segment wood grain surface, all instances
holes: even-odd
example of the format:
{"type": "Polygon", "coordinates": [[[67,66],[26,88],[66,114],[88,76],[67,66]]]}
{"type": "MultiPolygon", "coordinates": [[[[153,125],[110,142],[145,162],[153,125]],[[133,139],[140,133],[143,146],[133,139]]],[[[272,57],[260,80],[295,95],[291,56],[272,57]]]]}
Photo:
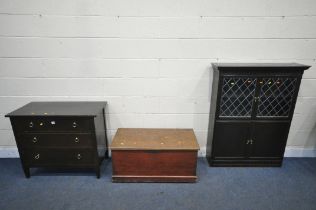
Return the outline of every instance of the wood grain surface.
{"type": "Polygon", "coordinates": [[[114,138],[110,147],[113,150],[199,150],[199,146],[196,139],[193,129],[157,129],[135,128],[119,128],[114,138]]]}

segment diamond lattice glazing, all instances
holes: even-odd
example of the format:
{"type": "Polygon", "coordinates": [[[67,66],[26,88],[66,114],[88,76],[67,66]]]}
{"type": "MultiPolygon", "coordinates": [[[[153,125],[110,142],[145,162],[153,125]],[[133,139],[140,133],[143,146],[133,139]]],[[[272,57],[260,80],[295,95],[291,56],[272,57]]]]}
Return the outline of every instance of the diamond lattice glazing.
{"type": "Polygon", "coordinates": [[[222,91],[221,95],[220,110],[219,117],[251,117],[252,108],[253,104],[253,100],[255,92],[256,83],[256,79],[250,78],[243,78],[225,77],[223,80],[222,91]]]}
{"type": "Polygon", "coordinates": [[[287,117],[291,109],[293,98],[294,93],[297,80],[296,78],[263,78],[260,82],[262,83],[259,99],[258,111],[257,116],[260,117],[287,117]]]}

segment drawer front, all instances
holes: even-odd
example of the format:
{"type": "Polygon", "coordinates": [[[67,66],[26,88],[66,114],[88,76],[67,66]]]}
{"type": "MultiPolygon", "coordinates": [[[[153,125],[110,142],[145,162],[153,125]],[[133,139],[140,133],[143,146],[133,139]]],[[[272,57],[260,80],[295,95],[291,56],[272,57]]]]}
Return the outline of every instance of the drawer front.
{"type": "Polygon", "coordinates": [[[55,132],[69,132],[88,131],[92,131],[93,129],[93,118],[75,118],[45,117],[29,117],[25,118],[16,118],[12,119],[12,122],[15,129],[19,132],[50,132],[48,131],[55,132]]]}
{"type": "Polygon", "coordinates": [[[46,149],[34,149],[30,150],[25,150],[24,153],[24,157],[28,165],[33,166],[62,166],[91,165],[91,166],[95,165],[95,156],[96,154],[94,150],[81,149],[71,150],[46,149]]]}
{"type": "Polygon", "coordinates": [[[83,134],[83,133],[76,134],[76,133],[71,134],[69,133],[24,133],[18,137],[18,140],[21,146],[25,148],[51,147],[57,147],[63,148],[67,147],[72,148],[83,148],[81,147],[93,148],[94,145],[95,147],[95,142],[94,137],[92,134],[88,133],[83,134]]]}

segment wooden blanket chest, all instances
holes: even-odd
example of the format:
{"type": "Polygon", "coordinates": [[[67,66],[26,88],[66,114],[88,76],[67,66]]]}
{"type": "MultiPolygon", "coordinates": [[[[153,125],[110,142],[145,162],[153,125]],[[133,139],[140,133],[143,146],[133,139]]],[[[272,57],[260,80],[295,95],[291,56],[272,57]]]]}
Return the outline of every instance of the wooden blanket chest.
{"type": "Polygon", "coordinates": [[[119,128],[110,147],[111,148],[113,173],[112,178],[112,182],[195,182],[197,178],[196,172],[197,160],[197,152],[199,148],[196,138],[192,129],[145,129],[119,128]]]}

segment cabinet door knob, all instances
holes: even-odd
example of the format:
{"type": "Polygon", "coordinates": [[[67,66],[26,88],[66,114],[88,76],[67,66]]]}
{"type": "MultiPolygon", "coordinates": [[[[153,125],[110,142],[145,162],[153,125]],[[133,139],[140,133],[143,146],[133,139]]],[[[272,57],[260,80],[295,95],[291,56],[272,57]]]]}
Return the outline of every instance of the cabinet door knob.
{"type": "Polygon", "coordinates": [[[72,125],[74,129],[75,128],[77,127],[77,123],[75,122],[74,121],[72,125]]]}
{"type": "Polygon", "coordinates": [[[79,138],[77,137],[76,136],[74,141],[77,143],[79,143],[79,138]]]}
{"type": "Polygon", "coordinates": [[[254,97],[254,101],[257,102],[259,99],[259,97],[254,97]]]}
{"type": "Polygon", "coordinates": [[[36,160],[40,158],[40,154],[38,154],[34,156],[34,160],[35,158],[36,160]]]}
{"type": "Polygon", "coordinates": [[[33,122],[30,122],[29,125],[30,129],[31,128],[34,126],[33,122]]]}
{"type": "Polygon", "coordinates": [[[77,154],[77,158],[79,161],[82,157],[81,154],[77,154]]]}
{"type": "Polygon", "coordinates": [[[249,140],[248,141],[247,139],[246,144],[253,144],[253,140],[251,139],[249,140]]]}
{"type": "Polygon", "coordinates": [[[35,143],[38,141],[37,137],[33,137],[32,142],[35,143]]]}

